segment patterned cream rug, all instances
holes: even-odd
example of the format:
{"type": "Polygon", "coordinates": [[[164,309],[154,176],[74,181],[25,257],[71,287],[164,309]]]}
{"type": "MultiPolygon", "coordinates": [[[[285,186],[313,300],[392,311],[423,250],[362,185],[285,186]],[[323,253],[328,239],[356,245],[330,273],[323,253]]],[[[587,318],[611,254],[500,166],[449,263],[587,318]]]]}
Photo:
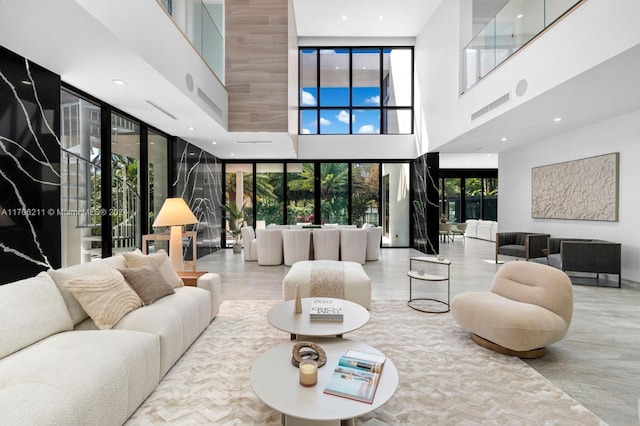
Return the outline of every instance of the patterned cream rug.
{"type": "MultiPolygon", "coordinates": [[[[584,407],[519,359],[501,355],[477,346],[448,314],[423,314],[408,308],[404,301],[373,301],[370,322],[364,327],[344,337],[365,342],[375,347],[393,360],[399,372],[400,380],[397,392],[385,405],[365,416],[356,419],[357,424],[473,425],[478,424],[523,425],[603,425],[602,421],[584,407]]],[[[280,414],[268,407],[255,396],[249,384],[250,369],[254,360],[270,346],[289,339],[289,335],[271,327],[266,320],[267,312],[277,301],[225,301],[216,319],[168,373],[156,389],[128,421],[128,425],[180,424],[187,425],[280,425],[280,414]]]]}

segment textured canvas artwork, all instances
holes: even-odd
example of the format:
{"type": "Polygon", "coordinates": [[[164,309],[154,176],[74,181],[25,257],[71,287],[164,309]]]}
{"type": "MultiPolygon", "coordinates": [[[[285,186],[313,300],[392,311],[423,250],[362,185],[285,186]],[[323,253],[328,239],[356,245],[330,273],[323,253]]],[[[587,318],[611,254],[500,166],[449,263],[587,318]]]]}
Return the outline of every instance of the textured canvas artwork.
{"type": "Polygon", "coordinates": [[[532,168],[532,218],[589,220],[604,221],[618,221],[618,177],[619,153],[612,153],[599,156],[532,168]]]}

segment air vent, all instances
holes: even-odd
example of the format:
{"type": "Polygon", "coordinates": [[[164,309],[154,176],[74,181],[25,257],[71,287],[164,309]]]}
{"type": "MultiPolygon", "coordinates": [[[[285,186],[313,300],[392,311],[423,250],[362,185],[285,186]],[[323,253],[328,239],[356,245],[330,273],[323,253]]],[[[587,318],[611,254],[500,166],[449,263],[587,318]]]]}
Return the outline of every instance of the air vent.
{"type": "Polygon", "coordinates": [[[474,120],[494,109],[510,100],[510,96],[508,92],[506,94],[489,104],[481,108],[475,112],[471,116],[471,120],[474,120]]]}
{"type": "Polygon", "coordinates": [[[146,102],[155,108],[169,117],[175,120],[177,120],[177,117],[160,107],[151,101],[150,100],[146,100],[146,102]]]}
{"type": "Polygon", "coordinates": [[[248,140],[246,141],[235,141],[236,144],[272,144],[273,142],[274,141],[264,140],[248,140]]]}
{"type": "Polygon", "coordinates": [[[198,87],[197,92],[198,96],[220,117],[222,116],[222,111],[220,107],[218,107],[216,103],[210,98],[198,87]]]}

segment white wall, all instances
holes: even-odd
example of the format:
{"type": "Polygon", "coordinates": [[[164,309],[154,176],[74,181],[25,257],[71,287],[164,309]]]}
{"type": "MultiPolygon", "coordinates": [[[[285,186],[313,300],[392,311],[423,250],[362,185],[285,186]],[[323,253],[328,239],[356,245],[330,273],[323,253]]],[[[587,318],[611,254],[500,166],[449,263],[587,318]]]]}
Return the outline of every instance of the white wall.
{"type": "Polygon", "coordinates": [[[416,39],[415,54],[416,58],[417,88],[420,92],[421,104],[417,106],[423,115],[427,134],[422,136],[422,151],[435,151],[438,147],[555,87],[640,43],[637,20],[640,15],[640,0],[589,0],[551,29],[491,73],[464,95],[460,95],[460,67],[461,45],[465,43],[460,34],[469,34],[461,31],[461,17],[465,16],[468,5],[464,0],[448,0],[443,2],[416,39]],[[510,101],[472,121],[471,114],[507,93],[512,93],[510,101]],[[524,96],[514,96],[515,87],[522,78],[527,80],[528,88],[524,96]]]}
{"type": "Polygon", "coordinates": [[[545,139],[529,145],[499,154],[499,206],[498,211],[499,231],[527,231],[548,233],[555,237],[595,238],[622,243],[622,275],[624,279],[640,282],[640,110],[631,113],[596,123],[545,139]],[[613,152],[620,152],[619,185],[619,222],[613,222],[542,219],[531,219],[531,169],[534,167],[606,154],[613,152]]]}

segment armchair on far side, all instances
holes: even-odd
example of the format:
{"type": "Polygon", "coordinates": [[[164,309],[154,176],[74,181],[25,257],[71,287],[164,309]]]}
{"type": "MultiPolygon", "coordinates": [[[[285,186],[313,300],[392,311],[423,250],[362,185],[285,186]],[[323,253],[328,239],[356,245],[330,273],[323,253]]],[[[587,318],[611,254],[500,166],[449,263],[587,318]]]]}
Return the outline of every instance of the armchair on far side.
{"type": "Polygon", "coordinates": [[[498,263],[498,258],[499,254],[520,258],[527,260],[535,258],[546,257],[544,250],[547,249],[547,239],[551,236],[548,234],[521,232],[498,232],[496,235],[496,245],[495,262],[498,263]]]}
{"type": "Polygon", "coordinates": [[[548,253],[548,264],[565,272],[578,272],[595,273],[597,279],[600,273],[618,275],[618,288],[621,288],[621,244],[602,240],[563,238],[549,238],[547,247],[548,253]]]}

